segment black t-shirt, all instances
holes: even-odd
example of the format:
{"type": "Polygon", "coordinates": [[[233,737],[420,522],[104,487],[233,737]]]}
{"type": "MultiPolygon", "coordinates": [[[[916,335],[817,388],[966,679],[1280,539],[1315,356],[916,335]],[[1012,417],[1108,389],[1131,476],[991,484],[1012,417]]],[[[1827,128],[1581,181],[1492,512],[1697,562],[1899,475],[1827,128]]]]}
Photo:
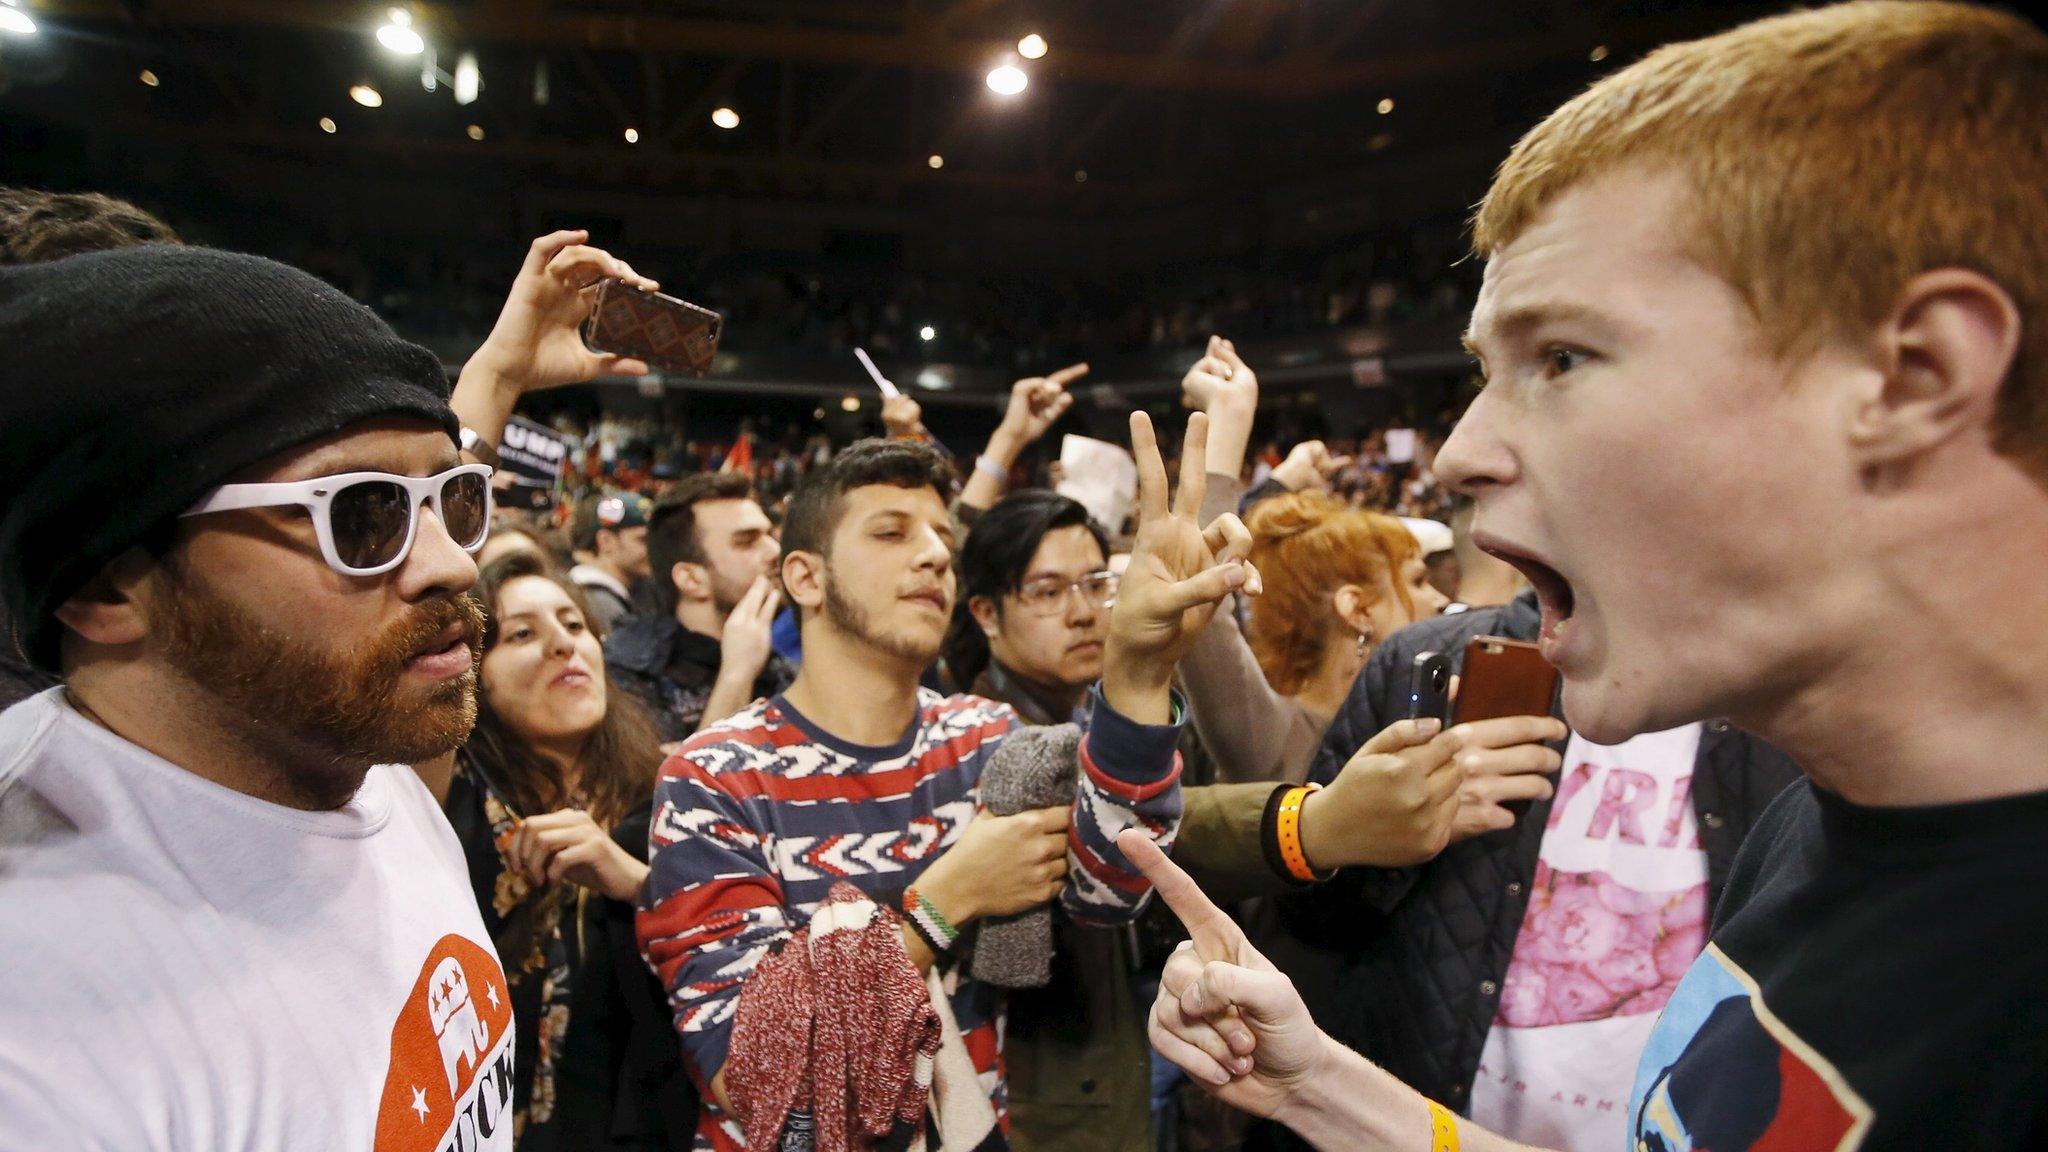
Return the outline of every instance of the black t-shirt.
{"type": "Polygon", "coordinates": [[[1631,1146],[1641,1152],[1842,1149],[2036,1149],[2048,1147],[2048,793],[1948,806],[1895,809],[1858,807],[1802,781],[1788,788],[1763,816],[1738,856],[1718,912],[1712,942],[1669,1001],[1643,1056],[1630,1106],[1631,1146]]]}

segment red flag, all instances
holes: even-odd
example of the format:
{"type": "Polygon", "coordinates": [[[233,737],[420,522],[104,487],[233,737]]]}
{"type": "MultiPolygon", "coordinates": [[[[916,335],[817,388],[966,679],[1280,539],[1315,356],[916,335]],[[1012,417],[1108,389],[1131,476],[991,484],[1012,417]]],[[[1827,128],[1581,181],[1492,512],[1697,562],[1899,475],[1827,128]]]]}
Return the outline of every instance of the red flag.
{"type": "Polygon", "coordinates": [[[721,472],[736,472],[751,477],[753,470],[752,433],[741,431],[726,457],[721,468],[721,472]]]}

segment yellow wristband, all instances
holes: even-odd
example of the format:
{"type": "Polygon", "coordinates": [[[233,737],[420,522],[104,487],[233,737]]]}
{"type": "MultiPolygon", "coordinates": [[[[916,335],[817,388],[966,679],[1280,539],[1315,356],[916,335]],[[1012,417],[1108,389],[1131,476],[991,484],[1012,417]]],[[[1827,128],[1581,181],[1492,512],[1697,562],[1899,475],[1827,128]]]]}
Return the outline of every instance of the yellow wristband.
{"type": "Polygon", "coordinates": [[[1442,1105],[1432,1100],[1426,1102],[1430,1112],[1432,1132],[1430,1148],[1432,1152],[1459,1152],[1459,1138],[1455,1115],[1442,1105]]]}
{"type": "Polygon", "coordinates": [[[1310,793],[1319,790],[1320,785],[1311,783],[1290,788],[1282,797],[1278,810],[1275,829],[1282,860],[1292,878],[1307,883],[1321,879],[1307,861],[1300,834],[1300,822],[1303,803],[1310,793]]]}

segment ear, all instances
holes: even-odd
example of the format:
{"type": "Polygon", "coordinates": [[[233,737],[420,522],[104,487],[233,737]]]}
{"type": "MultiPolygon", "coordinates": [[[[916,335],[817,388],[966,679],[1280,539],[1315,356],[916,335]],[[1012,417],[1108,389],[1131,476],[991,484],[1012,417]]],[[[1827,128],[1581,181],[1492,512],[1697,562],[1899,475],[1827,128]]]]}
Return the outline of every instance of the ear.
{"type": "Polygon", "coordinates": [[[986,634],[992,635],[999,630],[1000,616],[998,608],[993,599],[986,596],[976,596],[969,599],[968,609],[980,629],[986,634]]]}
{"type": "Polygon", "coordinates": [[[2006,290],[1978,272],[1949,268],[1926,273],[1908,282],[1875,335],[1882,381],[1875,394],[1861,398],[1851,420],[1851,445],[1861,465],[1879,468],[1915,457],[1973,428],[1988,427],[2015,359],[2021,338],[2021,317],[2006,290]]]}
{"type": "Polygon", "coordinates": [[[673,565],[670,573],[672,582],[682,601],[689,602],[709,600],[713,595],[710,572],[704,565],[680,561],[673,565]]]}
{"type": "Polygon", "coordinates": [[[55,615],[62,624],[88,643],[111,647],[135,644],[146,638],[149,599],[154,590],[155,562],[138,548],[130,548],[108,564],[56,610],[55,615]]]}
{"type": "Polygon", "coordinates": [[[825,601],[826,562],[821,554],[802,551],[786,552],[780,561],[784,590],[793,604],[803,608],[818,609],[825,601]]]}
{"type": "Polygon", "coordinates": [[[1350,583],[1339,586],[1333,597],[1333,605],[1339,621],[1352,633],[1364,633],[1372,627],[1370,609],[1373,599],[1361,585],[1350,583]]]}

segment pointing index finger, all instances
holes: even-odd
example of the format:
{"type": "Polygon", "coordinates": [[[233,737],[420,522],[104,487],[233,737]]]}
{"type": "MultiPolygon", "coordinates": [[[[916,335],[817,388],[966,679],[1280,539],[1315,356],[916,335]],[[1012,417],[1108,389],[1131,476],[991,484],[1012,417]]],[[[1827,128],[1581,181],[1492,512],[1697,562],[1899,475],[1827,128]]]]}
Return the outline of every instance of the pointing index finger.
{"type": "Polygon", "coordinates": [[[1115,841],[1127,859],[1143,873],[1158,895],[1178,917],[1191,936],[1200,959],[1235,961],[1246,938],[1237,924],[1208,898],[1190,876],[1171,861],[1152,839],[1137,829],[1125,829],[1115,841]]]}
{"type": "Polygon", "coordinates": [[[1048,374],[1045,378],[1052,383],[1063,387],[1072,381],[1086,375],[1089,371],[1089,365],[1084,362],[1072,365],[1048,374]]]}

